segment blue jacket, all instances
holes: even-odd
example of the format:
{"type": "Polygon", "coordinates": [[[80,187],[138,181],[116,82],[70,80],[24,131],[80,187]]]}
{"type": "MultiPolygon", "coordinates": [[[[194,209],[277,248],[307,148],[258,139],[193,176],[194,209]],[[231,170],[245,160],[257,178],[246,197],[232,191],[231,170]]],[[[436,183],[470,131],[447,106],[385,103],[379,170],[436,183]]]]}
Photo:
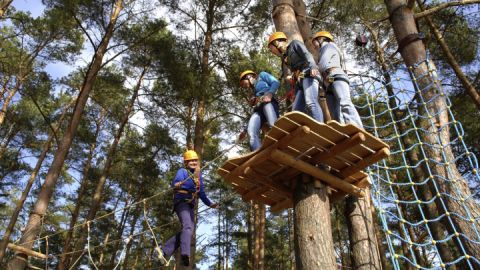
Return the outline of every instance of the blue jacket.
{"type": "Polygon", "coordinates": [[[297,70],[304,71],[309,69],[318,68],[313,57],[307,49],[303,43],[297,40],[292,40],[288,46],[286,51],[284,55],[284,59],[285,63],[292,72],[297,70]]]}
{"type": "Polygon", "coordinates": [[[272,75],[266,72],[262,71],[263,72],[260,72],[258,77],[254,88],[255,94],[256,97],[262,96],[268,92],[274,95],[278,89],[280,85],[280,82],[272,75]]]}
{"type": "MultiPolygon", "coordinates": [[[[189,170],[188,172],[186,168],[180,168],[172,182],[172,188],[174,188],[176,183],[184,181],[180,187],[181,190],[185,190],[190,192],[188,194],[180,193],[174,190],[174,204],[183,200],[187,200],[192,199],[192,193],[196,193],[196,187],[194,182],[193,177],[194,170],[189,170]]],[[[200,172],[200,180],[199,178],[200,185],[200,189],[198,195],[202,201],[205,205],[210,206],[212,203],[206,195],[204,189],[203,178],[200,172]]],[[[191,204],[195,204],[195,200],[192,200],[191,204]]]]}

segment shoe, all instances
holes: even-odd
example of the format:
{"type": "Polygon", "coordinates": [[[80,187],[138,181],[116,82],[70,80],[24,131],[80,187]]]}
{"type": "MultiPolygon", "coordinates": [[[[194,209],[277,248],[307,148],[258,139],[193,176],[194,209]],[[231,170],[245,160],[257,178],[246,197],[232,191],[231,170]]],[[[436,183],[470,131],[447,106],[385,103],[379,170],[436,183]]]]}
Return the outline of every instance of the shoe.
{"type": "Polygon", "coordinates": [[[168,266],[170,261],[165,258],[165,255],[162,250],[158,247],[155,248],[155,253],[157,254],[156,259],[158,259],[159,262],[161,266],[168,266]]]}
{"type": "Polygon", "coordinates": [[[181,255],[181,259],[184,266],[189,266],[190,264],[189,260],[189,256],[187,255],[181,255]]]}

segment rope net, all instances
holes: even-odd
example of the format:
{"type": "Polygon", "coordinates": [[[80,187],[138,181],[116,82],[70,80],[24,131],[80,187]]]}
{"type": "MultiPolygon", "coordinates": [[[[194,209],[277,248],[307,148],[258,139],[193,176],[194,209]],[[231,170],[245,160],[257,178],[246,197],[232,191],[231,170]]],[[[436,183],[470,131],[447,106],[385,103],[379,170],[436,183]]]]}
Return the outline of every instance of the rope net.
{"type": "Polygon", "coordinates": [[[478,184],[478,163],[474,154],[470,152],[464,141],[464,131],[461,124],[455,118],[451,108],[452,103],[441,87],[433,63],[427,60],[408,68],[402,67],[386,72],[376,72],[372,70],[351,77],[355,103],[360,114],[366,130],[383,140],[391,146],[391,157],[368,168],[373,185],[371,194],[377,215],[383,229],[383,237],[379,241],[394,269],[404,269],[408,264],[410,269],[436,269],[440,268],[477,269],[480,264],[480,245],[478,205],[468,185],[478,184]]]}

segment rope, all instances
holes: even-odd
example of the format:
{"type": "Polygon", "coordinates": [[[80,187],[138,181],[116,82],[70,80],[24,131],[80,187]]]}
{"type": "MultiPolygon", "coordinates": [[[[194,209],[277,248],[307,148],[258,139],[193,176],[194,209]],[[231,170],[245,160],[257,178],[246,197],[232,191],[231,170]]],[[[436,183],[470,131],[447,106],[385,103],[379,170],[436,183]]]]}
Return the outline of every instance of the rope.
{"type": "Polygon", "coordinates": [[[87,234],[88,232],[87,241],[87,246],[88,256],[91,263],[92,263],[96,270],[98,270],[98,268],[95,263],[91,255],[90,246],[90,222],[87,222],[87,234]]]}
{"type": "Polygon", "coordinates": [[[356,97],[357,109],[366,113],[362,118],[366,130],[390,144],[391,157],[367,168],[372,182],[372,200],[377,209],[384,232],[385,240],[391,262],[394,269],[403,269],[407,264],[416,269],[429,269],[448,268],[462,263],[471,269],[480,262],[478,257],[468,253],[466,244],[473,245],[480,245],[480,215],[475,207],[477,192],[471,194],[460,189],[459,181],[479,184],[478,160],[465,143],[463,126],[455,119],[450,99],[441,88],[436,71],[427,59],[409,68],[390,68],[387,73],[370,70],[353,76],[352,89],[358,89],[356,97]],[[452,258],[447,260],[442,257],[439,248],[442,244],[452,250],[452,258]],[[441,231],[440,236],[434,233],[432,226],[443,226],[447,229],[441,231]],[[463,231],[457,226],[462,221],[471,228],[467,231],[463,231]],[[424,66],[428,68],[421,74],[413,73],[413,70],[424,66]],[[440,132],[448,132],[451,136],[451,140],[445,141],[440,132]],[[454,148],[457,156],[450,158],[447,148],[454,148]],[[456,175],[455,164],[459,164],[462,174],[456,175]],[[444,115],[448,115],[448,121],[436,121],[444,115]],[[425,196],[424,190],[431,190],[432,196],[425,196]],[[432,206],[438,213],[427,212],[432,206]],[[424,85],[418,82],[426,80],[432,82],[424,85]],[[412,161],[412,155],[417,155],[418,161],[412,161]],[[451,209],[451,204],[457,204],[459,208],[451,209]],[[423,175],[420,179],[415,172],[419,172],[423,175]],[[427,137],[432,139],[424,141],[427,137]],[[387,93],[387,89],[393,92],[387,93]]]}
{"type": "MultiPolygon", "coordinates": [[[[99,220],[119,212],[137,205],[141,203],[145,200],[147,201],[157,197],[165,195],[165,194],[174,191],[174,186],[165,190],[143,199],[137,202],[131,204],[122,208],[117,209],[103,215],[95,218],[91,220],[76,224],[72,228],[60,230],[55,233],[46,236],[40,237],[34,240],[23,243],[24,244],[28,244],[37,241],[45,239],[46,237],[50,237],[58,235],[68,231],[71,229],[74,230],[78,228],[86,225],[90,222],[95,222],[99,220]]],[[[223,151],[213,159],[200,168],[202,170],[210,166],[211,164],[233,148],[238,146],[240,143],[239,141],[235,141],[233,145],[223,151]]]]}

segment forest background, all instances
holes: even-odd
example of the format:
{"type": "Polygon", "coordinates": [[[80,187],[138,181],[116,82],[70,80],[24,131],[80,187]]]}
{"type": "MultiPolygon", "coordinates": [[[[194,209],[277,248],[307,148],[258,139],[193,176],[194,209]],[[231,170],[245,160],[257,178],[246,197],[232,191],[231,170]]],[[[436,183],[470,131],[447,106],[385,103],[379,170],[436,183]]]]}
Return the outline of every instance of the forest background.
{"type": "MultiPolygon", "coordinates": [[[[213,0],[191,1],[150,0],[132,1],[52,0],[36,1],[2,1],[0,24],[0,106],[0,231],[3,236],[2,245],[19,240],[24,232],[32,229],[31,240],[36,250],[53,255],[48,261],[31,259],[30,264],[39,267],[65,267],[77,263],[86,267],[93,261],[103,269],[110,269],[120,262],[126,269],[134,266],[153,269],[152,252],[157,243],[173,235],[180,227],[171,211],[171,194],[167,192],[172,178],[182,164],[181,154],[190,144],[201,155],[207,192],[212,199],[222,204],[218,211],[199,206],[198,224],[205,227],[196,231],[196,260],[202,269],[248,269],[261,258],[265,269],[294,269],[292,236],[293,232],[291,210],[273,215],[258,205],[242,201],[215,172],[230,152],[240,153],[247,151],[246,141],[237,146],[235,140],[249,117],[248,92],[238,87],[238,76],[244,69],[265,70],[280,78],[280,63],[265,47],[266,38],[273,30],[271,1],[213,0]],[[91,248],[91,256],[83,252],[86,243],[91,248]],[[87,229],[85,220],[94,220],[87,229]],[[136,234],[128,243],[123,241],[136,234]]],[[[402,65],[400,55],[395,53],[396,45],[383,1],[347,1],[321,0],[306,2],[306,17],[313,31],[325,29],[332,32],[348,57],[347,69],[357,74],[369,69],[380,71],[371,41],[365,48],[354,44],[356,35],[364,35],[370,40],[375,32],[392,66],[402,65]]],[[[476,90],[480,81],[478,46],[480,19],[478,4],[448,6],[438,10],[429,17],[441,33],[457,64],[476,90]]],[[[479,154],[479,110],[442,47],[425,21],[418,19],[418,26],[441,75],[442,84],[454,103],[452,109],[466,131],[465,139],[472,153],[479,154]]],[[[349,266],[345,221],[341,216],[344,206],[340,203],[332,208],[332,218],[338,223],[334,232],[335,246],[339,263],[349,266]]],[[[416,9],[438,6],[448,1],[419,1],[416,9]]],[[[12,252],[7,249],[0,267],[12,258],[12,252]]],[[[475,194],[479,183],[471,182],[470,186],[475,194]]],[[[283,85],[279,97],[290,87],[283,85]]]]}

